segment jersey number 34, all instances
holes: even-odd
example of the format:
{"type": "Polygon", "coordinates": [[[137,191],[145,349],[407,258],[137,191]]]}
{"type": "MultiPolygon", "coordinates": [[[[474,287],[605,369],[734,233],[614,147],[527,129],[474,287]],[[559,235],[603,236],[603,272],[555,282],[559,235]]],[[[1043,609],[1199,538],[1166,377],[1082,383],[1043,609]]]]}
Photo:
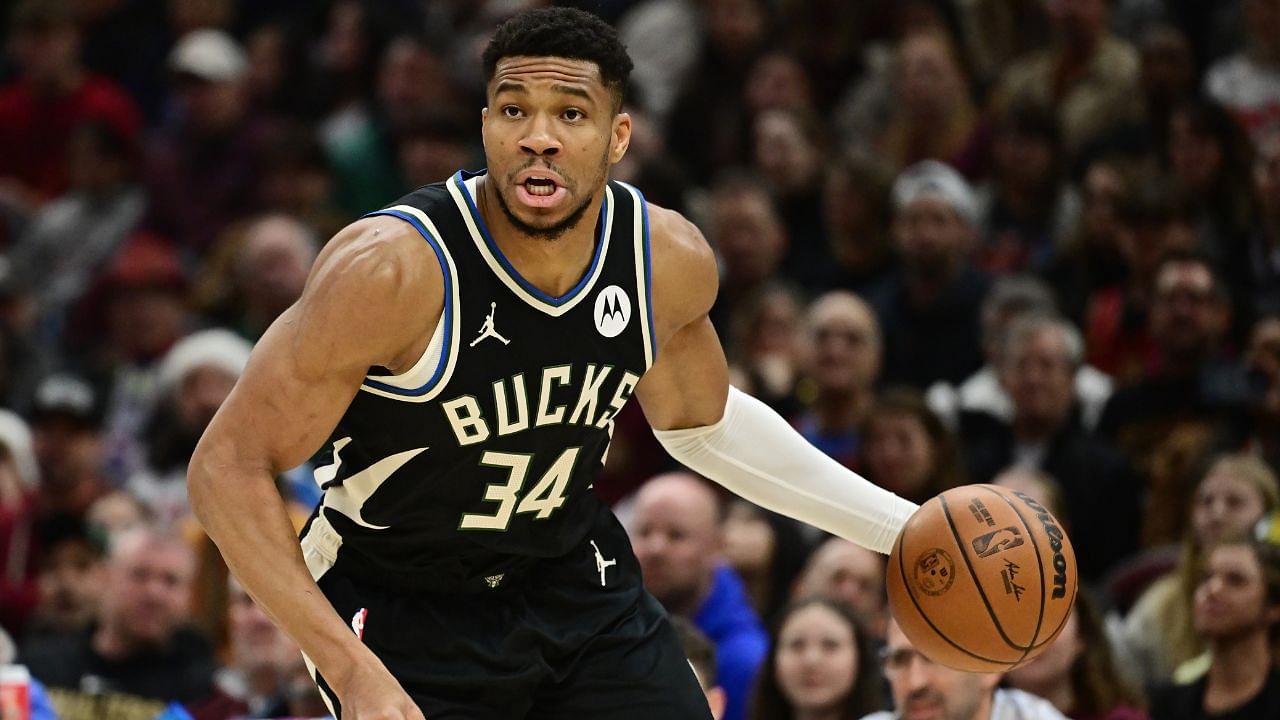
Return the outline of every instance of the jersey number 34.
{"type": "Polygon", "coordinates": [[[472,513],[462,514],[459,530],[506,531],[514,514],[534,513],[535,519],[546,519],[565,503],[565,496],[580,447],[565,449],[529,491],[521,496],[528,474],[533,454],[485,451],[480,462],[482,466],[507,469],[507,482],[487,485],[483,500],[499,503],[494,514],[472,513]]]}

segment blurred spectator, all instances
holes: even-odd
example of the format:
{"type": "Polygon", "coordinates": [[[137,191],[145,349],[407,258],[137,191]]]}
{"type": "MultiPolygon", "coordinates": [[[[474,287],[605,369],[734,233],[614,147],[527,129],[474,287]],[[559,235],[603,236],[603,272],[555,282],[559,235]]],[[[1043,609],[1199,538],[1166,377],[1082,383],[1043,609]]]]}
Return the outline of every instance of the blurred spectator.
{"type": "Polygon", "coordinates": [[[752,118],[747,116],[743,94],[749,75],[768,38],[771,22],[769,6],[764,0],[702,0],[705,41],[701,55],[691,68],[672,108],[667,126],[668,145],[687,165],[695,181],[706,184],[721,168],[737,166],[747,156],[752,118]]]}
{"type": "Polygon", "coordinates": [[[264,210],[293,216],[314,229],[319,237],[329,239],[351,220],[334,203],[334,178],[325,152],[310,128],[290,125],[266,151],[263,160],[263,171],[258,183],[258,201],[264,210]]]}
{"type": "Polygon", "coordinates": [[[356,0],[337,0],[328,6],[317,31],[310,58],[311,74],[307,94],[314,102],[314,110],[322,116],[318,129],[321,136],[327,139],[351,125],[364,122],[368,102],[375,95],[379,62],[395,22],[383,12],[384,5],[356,0]]]}
{"type": "Polygon", "coordinates": [[[147,464],[145,470],[128,479],[127,488],[153,510],[161,526],[170,526],[188,513],[186,470],[192,453],[204,430],[233,387],[249,358],[252,345],[228,330],[213,329],[193,333],[174,345],[159,364],[157,379],[157,402],[147,423],[147,464]]]}
{"type": "Polygon", "coordinates": [[[27,629],[27,642],[42,636],[75,636],[85,631],[97,618],[103,578],[103,560],[105,548],[105,535],[92,528],[81,518],[62,515],[44,521],[39,529],[41,552],[38,575],[40,599],[27,629]]]}
{"type": "Polygon", "coordinates": [[[303,49],[298,39],[283,21],[270,21],[253,29],[245,39],[245,48],[248,65],[247,84],[250,104],[255,113],[279,118],[299,116],[307,110],[306,103],[310,100],[305,95],[307,89],[302,76],[303,49]]]}
{"type": "Polygon", "coordinates": [[[1076,595],[1075,604],[1058,637],[1035,659],[1008,672],[1004,678],[1010,686],[1049,700],[1061,712],[1073,720],[1145,720],[1143,697],[1123,680],[1100,613],[1092,597],[1085,593],[1076,595]]]}
{"type": "Polygon", "coordinates": [[[1273,665],[1269,642],[1280,616],[1280,547],[1256,541],[1236,540],[1215,545],[1207,554],[1194,595],[1194,626],[1211,651],[1207,674],[1193,683],[1184,685],[1167,685],[1152,691],[1152,716],[1174,720],[1229,717],[1250,720],[1280,717],[1280,670],[1273,665]]]}
{"type": "Polygon", "coordinates": [[[448,180],[459,168],[473,167],[472,141],[476,129],[459,117],[441,115],[424,119],[404,129],[398,140],[398,155],[399,171],[406,189],[448,180]]]}
{"type": "MultiPolygon", "coordinates": [[[[1169,680],[1178,666],[1200,654],[1204,648],[1194,629],[1193,601],[1208,549],[1220,541],[1246,532],[1265,515],[1280,506],[1280,487],[1272,470],[1257,458],[1245,455],[1220,457],[1203,477],[1187,506],[1188,527],[1183,537],[1181,558],[1174,572],[1153,583],[1136,603],[1126,618],[1123,635],[1126,662],[1146,685],[1169,680]]],[[[1153,505],[1151,512],[1170,511],[1153,505]]]]}
{"type": "Polygon", "coordinates": [[[764,509],[740,498],[730,500],[725,516],[722,533],[724,558],[741,578],[757,614],[763,619],[773,618],[789,600],[788,591],[800,571],[810,549],[805,532],[813,529],[792,519],[764,509]]]}
{"type": "Polygon", "coordinates": [[[105,536],[105,542],[109,546],[119,538],[136,529],[152,523],[154,513],[140,500],[125,490],[115,490],[103,496],[93,503],[86,514],[86,521],[94,532],[102,532],[105,536]]]}
{"type": "Polygon", "coordinates": [[[982,674],[959,671],[931,662],[911,644],[896,622],[891,621],[888,626],[886,646],[882,652],[884,672],[891,687],[895,710],[871,714],[864,720],[923,720],[940,716],[952,720],[1064,720],[1064,716],[1045,700],[1017,689],[997,687],[1003,677],[999,674],[982,674]]]}
{"type": "Polygon", "coordinates": [[[922,503],[942,491],[963,483],[964,473],[956,440],[949,431],[927,406],[920,395],[914,391],[899,388],[888,390],[879,397],[865,421],[863,441],[863,465],[867,479],[913,502],[922,503]]]}
{"type": "Polygon", "coordinates": [[[773,50],[760,56],[748,75],[744,95],[749,111],[758,116],[768,110],[781,110],[802,114],[812,114],[816,108],[809,75],[797,57],[787,50],[773,50]]]}
{"type": "Polygon", "coordinates": [[[776,208],[760,181],[749,175],[733,174],[720,178],[711,190],[708,231],[707,235],[721,262],[721,283],[711,317],[723,335],[730,336],[732,314],[776,274],[788,245],[788,238],[776,208]]]}
{"type": "Polygon", "coordinates": [[[1108,0],[1055,0],[1047,5],[1054,30],[1053,45],[1015,63],[1004,72],[997,93],[999,103],[1010,103],[1022,99],[1029,99],[1057,109],[1064,149],[1072,155],[1107,131],[1139,116],[1141,109],[1138,89],[1139,57],[1135,48],[1108,30],[1110,7],[1108,0]]]}
{"type": "Polygon", "coordinates": [[[1257,221],[1250,234],[1247,262],[1250,273],[1247,283],[1249,293],[1248,304],[1251,310],[1259,316],[1280,314],[1280,132],[1259,145],[1254,167],[1252,185],[1258,208],[1257,221]]]}
{"type": "Polygon", "coordinates": [[[154,126],[161,116],[166,101],[164,63],[166,53],[174,41],[168,21],[158,1],[140,2],[133,0],[95,0],[75,3],[78,19],[82,32],[82,55],[86,66],[93,71],[117,80],[139,106],[148,127],[154,126]]]}
{"type": "Polygon", "coordinates": [[[92,122],[77,126],[71,133],[65,147],[68,166],[68,192],[43,206],[34,216],[10,255],[10,260],[32,290],[38,316],[37,336],[41,342],[54,347],[60,343],[66,324],[66,314],[107,262],[134,232],[146,209],[146,196],[138,182],[139,150],[134,139],[123,135],[107,122],[92,122]]]}
{"type": "Polygon", "coordinates": [[[102,474],[103,451],[101,429],[101,411],[94,389],[82,379],[71,375],[60,374],[47,377],[36,388],[31,424],[35,455],[40,467],[40,505],[43,512],[84,518],[90,506],[107,492],[107,484],[102,474]]]}
{"type": "Polygon", "coordinates": [[[149,220],[154,229],[174,239],[182,247],[195,254],[204,253],[227,226],[242,215],[256,210],[255,190],[266,148],[272,141],[270,130],[265,121],[251,116],[247,83],[248,59],[239,44],[222,30],[197,30],[181,38],[168,58],[172,86],[177,102],[177,116],[162,129],[147,151],[146,179],[152,202],[149,220]]]}
{"type": "Polygon", "coordinates": [[[991,87],[999,78],[999,74],[1016,60],[1043,49],[1049,44],[1052,32],[1047,3],[1042,0],[966,0],[956,3],[961,12],[975,78],[980,87],[991,87]]]}
{"type": "Polygon", "coordinates": [[[398,144],[408,131],[453,108],[455,101],[444,60],[414,36],[402,35],[388,45],[381,59],[376,84],[376,102],[345,122],[331,126],[322,137],[336,175],[339,206],[354,216],[384,206],[409,189],[399,170],[398,144]]]}
{"type": "Polygon", "coordinates": [[[733,385],[771,406],[784,417],[794,417],[800,408],[796,394],[798,377],[801,372],[803,336],[802,302],[798,292],[789,285],[771,283],[744,301],[735,313],[730,335],[726,338],[729,351],[731,381],[733,385]]]}
{"type": "MultiPolygon", "coordinates": [[[[1013,403],[999,379],[1002,352],[1009,327],[1023,316],[1054,313],[1054,302],[1051,291],[1038,279],[1024,274],[999,277],[993,284],[981,306],[981,334],[985,365],[956,388],[944,383],[936,383],[929,388],[926,395],[930,407],[950,427],[956,427],[961,413],[983,413],[1006,423],[1012,419],[1014,412],[1013,403]]],[[[1112,391],[1111,379],[1092,366],[1080,364],[1073,381],[1075,400],[1079,404],[1080,419],[1086,430],[1093,430],[1112,391]]]]}
{"type": "Polygon", "coordinates": [[[618,33],[634,64],[631,79],[639,90],[645,109],[660,127],[665,125],[677,95],[702,51],[704,41],[703,24],[700,15],[702,3],[692,0],[651,0],[634,4],[618,23],[618,33]]]}
{"type": "Polygon", "coordinates": [[[793,594],[794,598],[823,597],[848,607],[856,616],[867,633],[872,645],[877,647],[884,641],[885,625],[889,617],[885,581],[885,557],[843,538],[834,537],[827,540],[814,551],[796,582],[793,594]]]}
{"type": "Polygon", "coordinates": [[[117,712],[126,717],[155,717],[171,701],[194,702],[211,693],[214,662],[206,640],[185,627],[193,563],[190,551],[181,540],[142,528],[120,538],[111,548],[106,567],[106,581],[100,596],[101,610],[98,624],[73,638],[39,638],[23,648],[22,659],[34,676],[51,687],[51,695],[64,720],[89,720],[117,712]]]}
{"type": "MultiPolygon", "coordinates": [[[[57,720],[58,716],[48,697],[47,692],[38,679],[30,678],[28,684],[29,720],[57,720]]],[[[11,637],[0,627],[0,667],[12,665],[16,655],[16,649],[11,637]]]]}
{"type": "Polygon", "coordinates": [[[1242,26],[1247,38],[1246,45],[1240,52],[1213,63],[1205,77],[1205,90],[1216,100],[1231,109],[1248,132],[1255,144],[1261,144],[1266,139],[1280,135],[1280,7],[1272,0],[1242,0],[1243,20],[1242,26]]]}
{"type": "Polygon", "coordinates": [[[645,587],[673,614],[688,618],[715,643],[718,660],[718,676],[728,698],[725,720],[742,720],[746,715],[748,694],[767,649],[768,638],[737,574],[722,562],[722,524],[718,497],[704,481],[688,473],[673,473],[652,478],[637,492],[630,532],[635,553],[642,571],[645,587]]]}
{"type": "Polygon", "coordinates": [[[1138,548],[1139,526],[1133,520],[1141,515],[1142,489],[1125,456],[1087,434],[1075,396],[1074,384],[1083,360],[1083,345],[1078,331],[1066,321],[1050,315],[1025,315],[1014,322],[1005,334],[999,367],[1000,384],[1012,400],[1013,412],[1007,423],[985,413],[968,413],[961,415],[960,430],[971,482],[989,482],[1005,467],[1017,465],[1043,470],[1061,485],[1066,517],[1088,520],[1072,527],[1072,540],[1078,555],[1081,579],[1093,581],[1138,548]]]}
{"type": "Polygon", "coordinates": [[[872,293],[885,341],[884,369],[886,382],[905,383],[922,389],[938,379],[957,384],[982,364],[979,336],[979,307],[989,283],[974,267],[971,260],[975,248],[977,216],[976,200],[967,182],[950,167],[935,161],[924,161],[905,170],[896,180],[893,191],[895,210],[894,232],[903,267],[872,293]]]}
{"type": "Polygon", "coordinates": [[[689,621],[679,616],[671,616],[670,620],[680,638],[683,649],[707,699],[713,720],[722,720],[724,715],[726,700],[724,689],[718,685],[718,677],[716,673],[716,651],[710,640],[689,621]]]}
{"type": "MultiPolygon", "coordinates": [[[[277,628],[234,578],[229,578],[230,602],[228,610],[229,644],[229,662],[214,675],[217,686],[231,701],[222,704],[223,717],[234,715],[262,718],[282,717],[288,715],[287,692],[287,675],[300,649],[277,628]]],[[[205,715],[214,709],[206,704],[205,715]]]]}
{"type": "Polygon", "coordinates": [[[978,197],[982,241],[976,262],[983,270],[995,274],[1027,270],[1040,271],[1048,266],[1068,233],[1070,224],[1079,213],[1079,196],[1063,185],[1065,166],[1056,119],[1049,107],[1030,104],[1015,103],[996,118],[991,147],[992,163],[990,182],[980,187],[978,197]]]}
{"type": "Polygon", "coordinates": [[[66,0],[22,0],[12,10],[10,47],[19,72],[17,80],[0,88],[0,194],[32,208],[65,192],[68,184],[67,148],[74,128],[95,120],[110,125],[120,136],[131,141],[137,138],[141,122],[133,101],[112,81],[86,72],[80,61],[80,40],[71,3],[66,0]]]}
{"type": "Polygon", "coordinates": [[[1075,536],[1071,531],[1070,517],[1066,513],[1062,487],[1055,478],[1036,468],[1022,465],[1012,465],[1002,471],[989,482],[993,485],[1000,486],[1012,491],[1026,494],[1049,510],[1061,523],[1065,532],[1074,540],[1075,536]]]}
{"type": "Polygon", "coordinates": [[[232,324],[247,339],[256,340],[278,316],[299,298],[318,251],[316,238],[312,230],[295,219],[285,215],[272,215],[257,220],[248,227],[238,256],[235,270],[242,306],[239,318],[232,324]]]}
{"type": "Polygon", "coordinates": [[[35,511],[38,503],[39,472],[33,451],[30,430],[21,418],[7,410],[0,409],[0,559],[0,626],[20,637],[26,622],[38,601],[38,586],[36,580],[36,556],[38,552],[35,511]]]}
{"type": "Polygon", "coordinates": [[[1187,211],[1177,201],[1170,186],[1163,178],[1146,177],[1137,183],[1132,197],[1122,200],[1118,208],[1118,224],[1113,235],[1123,264],[1123,272],[1110,283],[1101,285],[1088,297],[1083,327],[1089,352],[1088,362],[1114,378],[1119,385],[1130,384],[1150,371],[1157,361],[1159,350],[1148,329],[1148,313],[1155,294],[1156,275],[1163,259],[1170,254],[1192,252],[1198,243],[1187,211]]]}
{"type": "Polygon", "coordinates": [[[824,286],[832,289],[841,288],[865,294],[887,275],[894,261],[892,234],[892,174],[885,165],[877,161],[842,155],[829,165],[823,191],[824,221],[831,259],[824,286]]]}
{"type": "Polygon", "coordinates": [[[1261,318],[1254,325],[1245,356],[1248,382],[1252,393],[1250,433],[1246,444],[1274,467],[1280,466],[1280,317],[1269,315],[1261,318]]]}
{"type": "Polygon", "coordinates": [[[752,720],[795,720],[818,717],[834,720],[856,720],[885,706],[882,681],[876,658],[867,634],[849,608],[836,602],[822,598],[808,598],[788,607],[781,615],[768,657],[762,668],[751,715],[752,720]]]}
{"type": "Polygon", "coordinates": [[[812,302],[807,313],[808,359],[805,375],[812,388],[812,398],[807,398],[807,408],[795,421],[798,430],[809,442],[840,463],[852,469],[861,468],[863,457],[862,427],[875,401],[875,388],[881,370],[882,344],[880,329],[872,310],[860,297],[845,291],[832,291],[812,302]]]}
{"type": "Polygon", "coordinates": [[[1173,25],[1157,24],[1145,31],[1140,38],[1141,68],[1140,80],[1145,104],[1145,123],[1141,130],[1144,134],[1149,133],[1154,137],[1146,138],[1135,137],[1129,139],[1140,149],[1166,147],[1169,119],[1174,109],[1196,96],[1198,75],[1191,47],[1185,34],[1173,25]]]}
{"type": "Polygon", "coordinates": [[[987,139],[958,51],[946,35],[940,32],[921,32],[907,35],[898,43],[894,84],[893,114],[875,142],[877,153],[897,171],[927,159],[945,161],[970,178],[980,176],[984,170],[983,146],[987,139]]]}
{"type": "Polygon", "coordinates": [[[1158,265],[1149,321],[1150,333],[1160,351],[1159,362],[1153,371],[1132,385],[1118,389],[1109,401],[1097,430],[1101,436],[1127,452],[1140,470],[1150,473],[1150,462],[1161,446],[1179,426],[1219,428],[1240,426],[1247,388],[1240,368],[1220,358],[1222,345],[1228,327],[1230,310],[1221,281],[1207,262],[1197,255],[1170,255],[1158,265]]]}
{"type": "Polygon", "coordinates": [[[820,189],[825,149],[821,125],[815,116],[794,110],[772,109],[757,114],[753,127],[753,156],[756,169],[770,188],[787,235],[790,241],[781,272],[787,278],[803,285],[810,285],[824,280],[830,259],[822,221],[822,201],[820,189]]]}

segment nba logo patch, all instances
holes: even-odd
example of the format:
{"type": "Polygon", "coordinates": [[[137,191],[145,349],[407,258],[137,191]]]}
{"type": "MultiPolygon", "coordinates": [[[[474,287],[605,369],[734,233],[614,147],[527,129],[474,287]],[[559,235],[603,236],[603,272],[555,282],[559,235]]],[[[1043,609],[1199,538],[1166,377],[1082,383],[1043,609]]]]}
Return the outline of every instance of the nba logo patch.
{"type": "Polygon", "coordinates": [[[356,612],[351,621],[351,627],[358,639],[362,639],[368,612],[366,608],[362,608],[356,612]]]}

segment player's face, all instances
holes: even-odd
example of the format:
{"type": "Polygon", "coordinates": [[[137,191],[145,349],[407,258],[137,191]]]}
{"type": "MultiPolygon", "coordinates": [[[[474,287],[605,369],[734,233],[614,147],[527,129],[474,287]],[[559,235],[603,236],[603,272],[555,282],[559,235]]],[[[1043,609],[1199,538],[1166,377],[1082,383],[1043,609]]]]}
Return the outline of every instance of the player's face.
{"type": "Polygon", "coordinates": [[[853,688],[859,661],[853,628],[838,613],[823,605],[810,605],[792,614],[779,631],[776,667],[776,681],[794,709],[815,715],[838,708],[853,688]]]}
{"type": "Polygon", "coordinates": [[[1256,554],[1246,545],[1236,544],[1216,548],[1209,556],[1204,574],[1194,594],[1194,626],[1200,634],[1211,639],[1234,636],[1258,630],[1268,624],[1263,573],[1256,554]]]}
{"type": "Polygon", "coordinates": [[[884,652],[884,669],[891,686],[893,698],[902,720],[985,720],[978,712],[987,706],[1001,675],[982,675],[954,670],[932,662],[916,651],[896,623],[890,622],[884,652]]]}
{"type": "Polygon", "coordinates": [[[500,59],[488,89],[488,105],[483,112],[483,138],[490,181],[494,182],[499,203],[511,224],[525,234],[552,239],[573,228],[601,193],[610,165],[621,160],[628,146],[631,127],[629,116],[615,111],[614,98],[602,80],[596,63],[552,57],[516,57],[500,59]]]}

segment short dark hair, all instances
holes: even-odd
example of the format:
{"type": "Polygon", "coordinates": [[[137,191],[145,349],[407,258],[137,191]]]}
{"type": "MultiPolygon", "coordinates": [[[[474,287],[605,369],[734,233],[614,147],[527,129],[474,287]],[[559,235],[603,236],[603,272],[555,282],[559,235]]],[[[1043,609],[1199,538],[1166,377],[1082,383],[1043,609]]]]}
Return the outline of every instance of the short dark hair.
{"type": "Polygon", "coordinates": [[[553,7],[536,9],[516,15],[499,26],[483,53],[484,82],[492,81],[499,59],[515,56],[554,57],[588,61],[597,64],[603,82],[615,97],[615,105],[620,107],[633,64],[614,28],[595,15],[585,11],[572,8],[553,7]]]}

